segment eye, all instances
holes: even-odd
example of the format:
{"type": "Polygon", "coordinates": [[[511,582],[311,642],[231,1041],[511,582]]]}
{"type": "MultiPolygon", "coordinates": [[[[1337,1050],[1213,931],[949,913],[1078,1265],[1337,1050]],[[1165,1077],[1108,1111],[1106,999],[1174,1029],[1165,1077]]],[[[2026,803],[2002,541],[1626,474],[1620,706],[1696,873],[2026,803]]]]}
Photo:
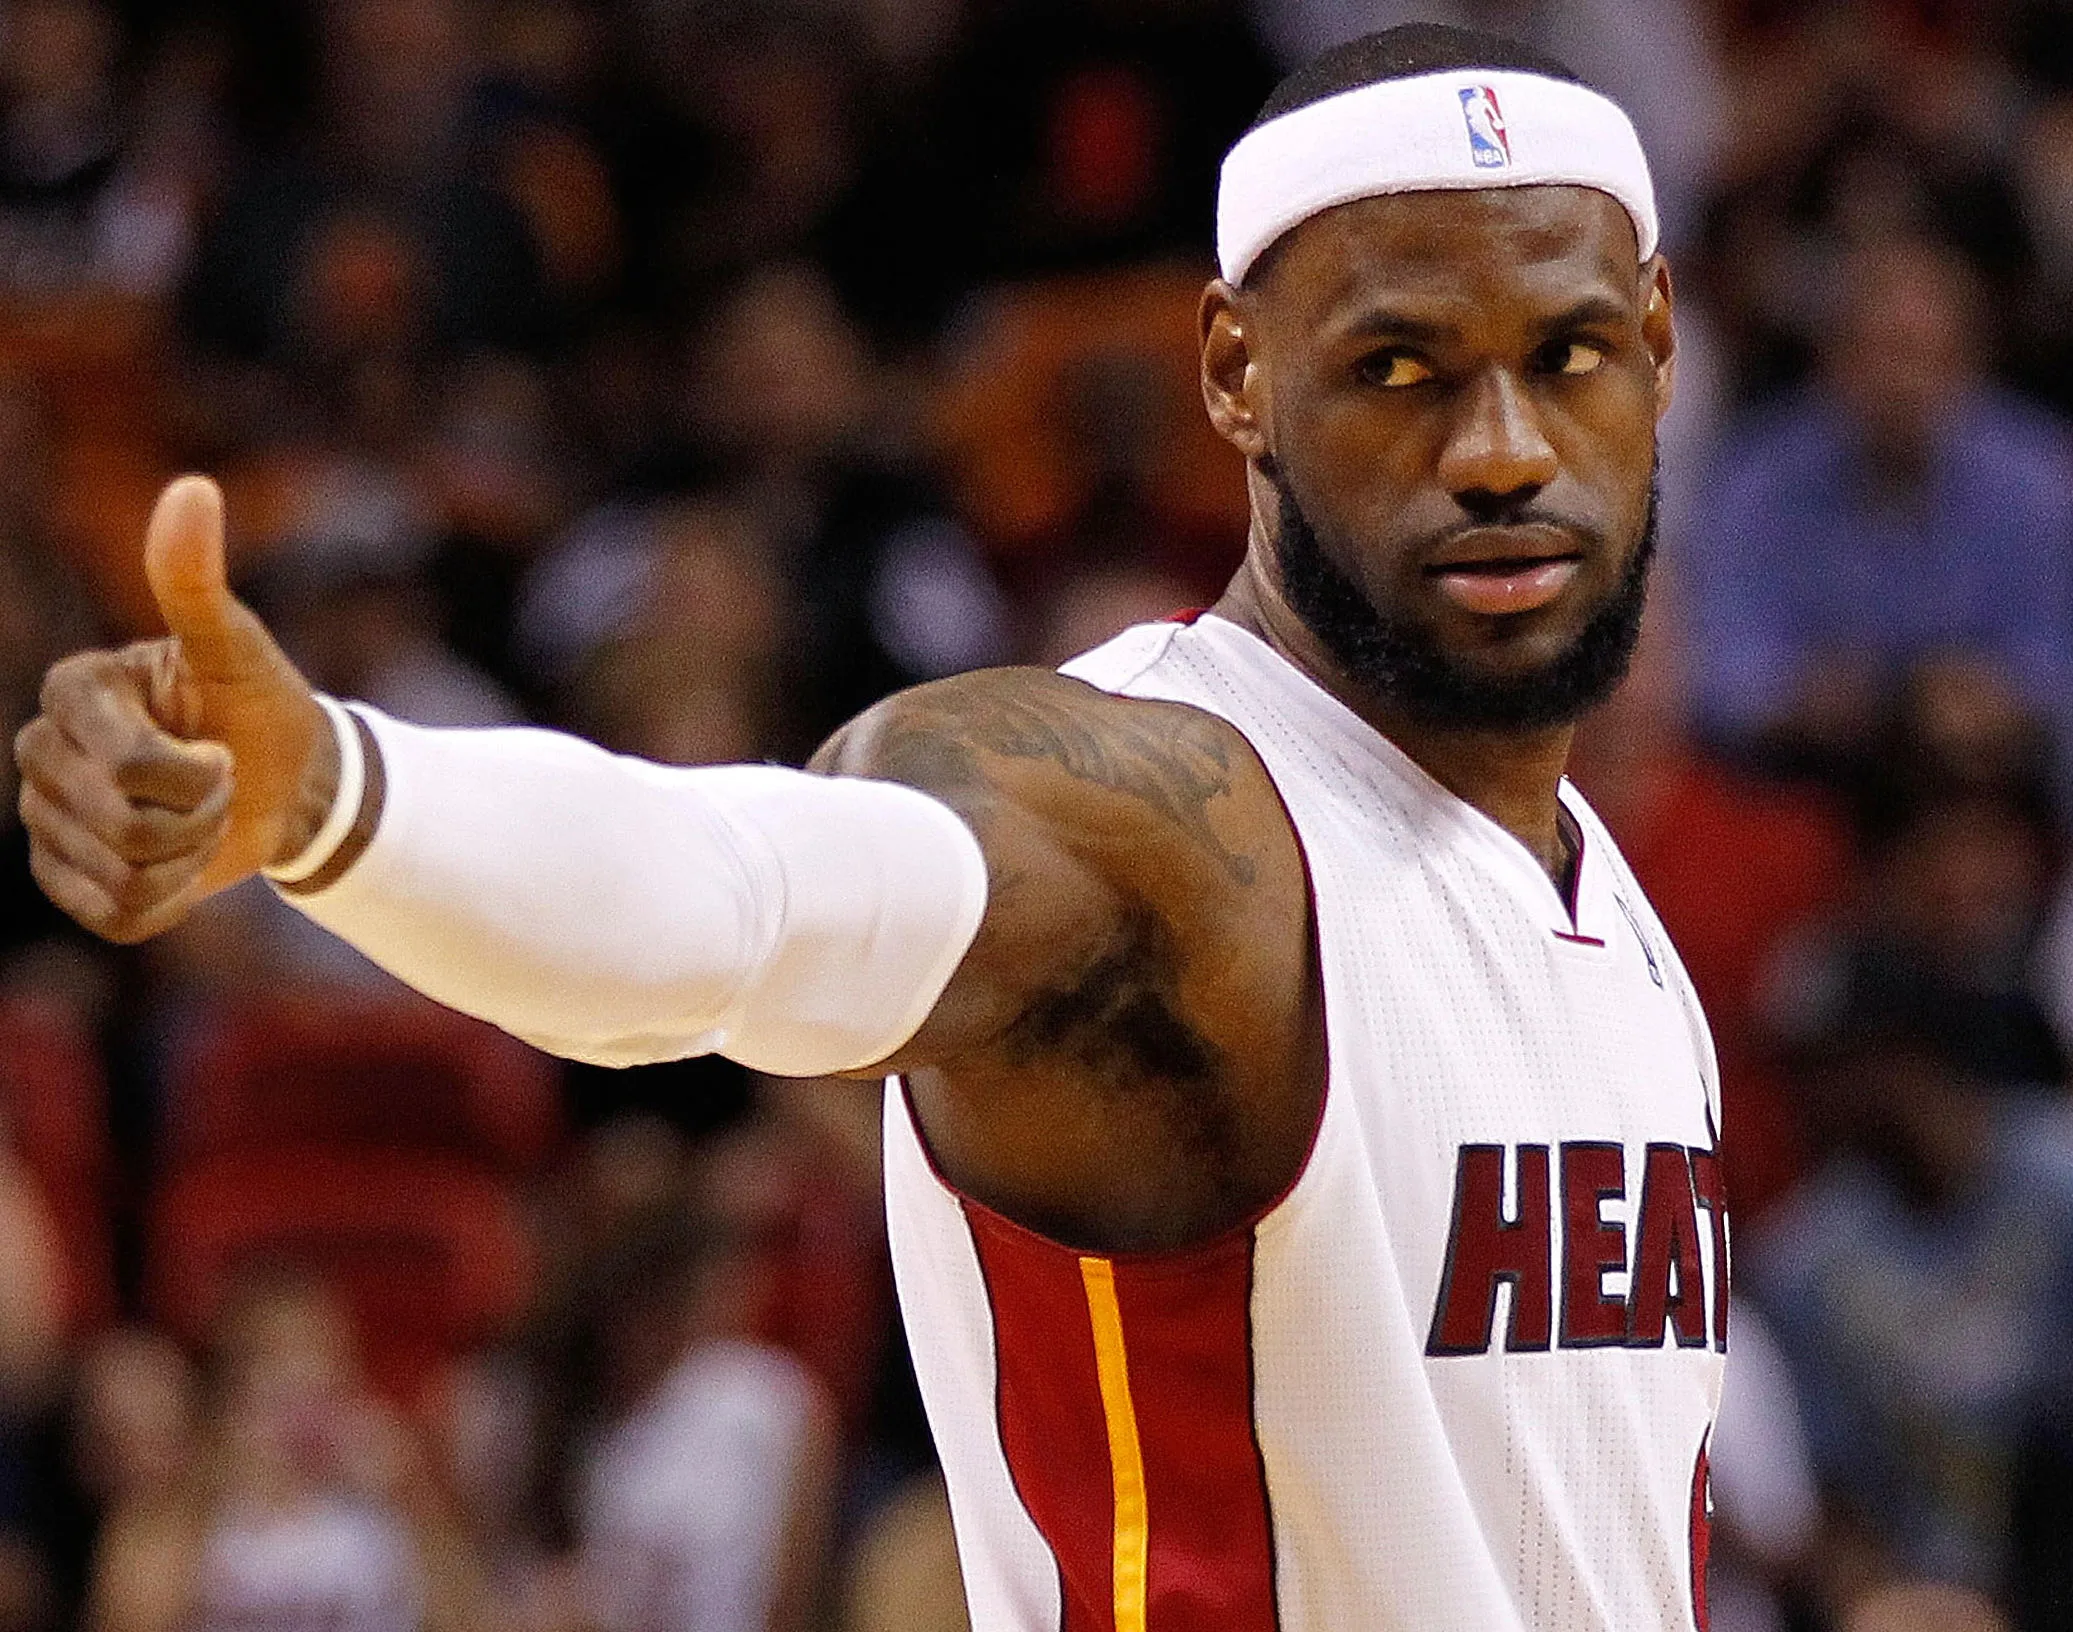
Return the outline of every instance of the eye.
{"type": "Polygon", "coordinates": [[[1587,375],[1596,371],[1606,361],[1606,353],[1600,346],[1584,341],[1556,341],[1542,349],[1540,356],[1540,366],[1547,372],[1573,377],[1587,375]]]}
{"type": "Polygon", "coordinates": [[[1433,369],[1416,355],[1408,351],[1392,349],[1375,353],[1361,361],[1359,371],[1364,381],[1386,389],[1402,389],[1423,383],[1435,377],[1433,369]]]}

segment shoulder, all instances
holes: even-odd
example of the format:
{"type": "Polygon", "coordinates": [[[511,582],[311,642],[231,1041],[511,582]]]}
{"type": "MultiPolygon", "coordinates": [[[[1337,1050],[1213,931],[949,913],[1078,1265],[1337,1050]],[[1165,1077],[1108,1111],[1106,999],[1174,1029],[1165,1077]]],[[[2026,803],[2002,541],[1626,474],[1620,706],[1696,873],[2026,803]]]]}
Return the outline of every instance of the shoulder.
{"type": "Polygon", "coordinates": [[[976,940],[925,1027],[893,1063],[900,1070],[960,1057],[1008,1038],[1017,1024],[1048,1005],[1106,1013],[1117,1004],[1115,981],[1164,981],[1158,1001],[1186,1017],[1265,1004],[1283,962],[1301,975],[1309,906],[1301,850],[1271,779],[1244,737],[1226,721],[1189,705],[1119,696],[1049,670],[999,668],[945,680],[890,697],[845,727],[814,757],[815,770],[905,783],[956,811],[978,838],[990,879],[987,909],[976,940]]]}
{"type": "Polygon", "coordinates": [[[1157,720],[1197,736],[1204,729],[1237,737],[1234,729],[1216,717],[1186,705],[1118,695],[1063,672],[1033,667],[1001,667],[977,670],[920,685],[892,695],[856,717],[832,738],[829,746],[842,755],[841,772],[854,774],[860,761],[880,761],[890,752],[905,754],[923,740],[962,744],[969,751],[1039,759],[1048,757],[1055,735],[1127,734],[1157,720]]]}
{"type": "Polygon", "coordinates": [[[852,721],[815,756],[818,769],[900,782],[933,794],[967,817],[985,840],[988,825],[1010,814],[1041,823],[1076,851],[1162,835],[1245,883],[1262,827],[1287,829],[1270,778],[1244,737],[1228,722],[1188,704],[1119,696],[1058,672],[1004,667],[942,680],[895,695],[852,721]]]}

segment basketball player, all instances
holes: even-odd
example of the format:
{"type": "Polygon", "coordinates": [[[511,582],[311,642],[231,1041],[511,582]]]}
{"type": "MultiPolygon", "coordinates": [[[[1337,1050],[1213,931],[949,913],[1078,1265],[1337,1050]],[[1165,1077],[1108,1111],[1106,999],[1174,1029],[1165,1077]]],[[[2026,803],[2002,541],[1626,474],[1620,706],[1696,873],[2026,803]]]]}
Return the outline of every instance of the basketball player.
{"type": "Polygon", "coordinates": [[[304,910],[428,993],[571,1057],[625,1063],[716,1050],[772,1073],[883,1075],[890,1238],[920,1379],[948,1479],[974,1622],[983,1632],[1540,1632],[1703,1627],[1707,1441],[1725,1344],[1726,1254],[1710,1046],[1686,976],[1609,837],[1562,774],[1573,721],[1617,682],[1636,632],[1651,547],[1654,430],[1671,388],[1671,296],[1644,159],[1625,115],[1557,65],[1502,40],[1415,27],[1343,47],[1289,79],[1227,159],[1219,207],[1220,269],[1200,308],[1208,412],[1249,465],[1251,552],[1211,614],[1130,631],[1063,670],[980,672],[893,697],[839,732],[807,771],[648,766],[543,731],[425,731],[314,695],[224,580],[220,499],[197,477],[168,488],[146,538],[147,568],[173,638],[61,662],[19,744],[37,876],[61,906],[115,939],[144,937],[256,869],[304,910]]]}

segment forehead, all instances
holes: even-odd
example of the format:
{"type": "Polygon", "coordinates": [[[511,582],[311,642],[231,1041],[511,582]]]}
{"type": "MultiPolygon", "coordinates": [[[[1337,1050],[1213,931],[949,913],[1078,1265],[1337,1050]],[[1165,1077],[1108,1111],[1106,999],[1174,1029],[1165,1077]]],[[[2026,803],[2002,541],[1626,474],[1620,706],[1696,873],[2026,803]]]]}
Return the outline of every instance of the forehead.
{"type": "Polygon", "coordinates": [[[1290,231],[1272,250],[1259,287],[1270,307],[1306,331],[1321,332],[1381,308],[1440,323],[1533,316],[1596,297],[1628,305],[1638,302],[1641,287],[1635,230],[1624,208],[1607,194],[1579,186],[1530,186],[1494,189],[1416,192],[1361,199],[1318,214],[1290,231]]]}

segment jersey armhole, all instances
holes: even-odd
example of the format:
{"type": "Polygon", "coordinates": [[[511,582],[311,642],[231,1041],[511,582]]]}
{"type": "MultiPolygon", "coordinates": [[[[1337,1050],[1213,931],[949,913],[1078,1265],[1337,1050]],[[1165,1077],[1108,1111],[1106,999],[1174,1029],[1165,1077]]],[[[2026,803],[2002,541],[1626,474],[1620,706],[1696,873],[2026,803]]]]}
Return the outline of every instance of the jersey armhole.
{"type": "Polygon", "coordinates": [[[1172,1248],[1091,1253],[1068,1245],[998,1211],[961,1189],[941,1168],[923,1125],[905,1073],[892,1073],[886,1080],[896,1095],[930,1178],[959,1206],[1032,1245],[1071,1257],[1098,1256],[1120,1264],[1183,1271],[1221,1257],[1283,1210],[1313,1169],[1333,1095],[1331,1025],[1328,995],[1324,989],[1320,932],[1314,881],[1303,837],[1262,759],[1261,765],[1294,839],[1302,869],[1310,957],[1317,984],[1317,1004],[1324,1079],[1300,1159],[1282,1187],[1265,1202],[1203,1240],[1172,1248]]]}

